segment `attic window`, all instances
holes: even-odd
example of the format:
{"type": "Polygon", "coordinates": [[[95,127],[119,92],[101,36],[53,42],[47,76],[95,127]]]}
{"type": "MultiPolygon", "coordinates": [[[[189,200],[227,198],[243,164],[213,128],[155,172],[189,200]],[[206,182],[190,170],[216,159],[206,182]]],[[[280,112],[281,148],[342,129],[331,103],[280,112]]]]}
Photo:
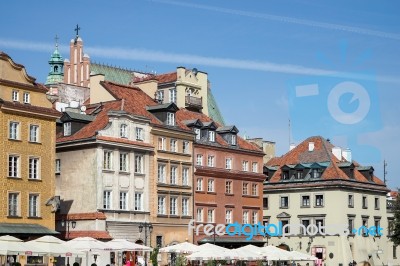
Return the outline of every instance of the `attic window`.
{"type": "Polygon", "coordinates": [[[128,132],[128,128],[126,124],[121,124],[120,127],[120,137],[123,138],[127,138],[128,132]]]}
{"type": "Polygon", "coordinates": [[[175,114],[173,113],[168,112],[167,115],[167,125],[174,126],[175,126],[175,114]]]}
{"type": "Polygon", "coordinates": [[[209,141],[214,142],[215,142],[215,132],[213,131],[209,131],[208,134],[209,141]]]}
{"type": "Polygon", "coordinates": [[[301,170],[297,170],[296,173],[295,179],[303,179],[303,171],[301,170]]]}
{"type": "Polygon", "coordinates": [[[321,169],[312,169],[312,173],[311,177],[314,178],[319,178],[321,174],[321,169]]]}
{"type": "Polygon", "coordinates": [[[67,122],[63,124],[64,130],[64,136],[70,136],[71,134],[71,122],[67,122]]]}
{"type": "Polygon", "coordinates": [[[232,145],[236,145],[236,141],[237,139],[236,135],[231,135],[231,143],[232,145]]]}
{"type": "Polygon", "coordinates": [[[196,140],[200,140],[201,136],[201,130],[198,128],[194,128],[194,131],[196,135],[196,140]]]}
{"type": "Polygon", "coordinates": [[[289,171],[287,170],[283,171],[282,172],[282,179],[285,180],[289,180],[289,171]]]}

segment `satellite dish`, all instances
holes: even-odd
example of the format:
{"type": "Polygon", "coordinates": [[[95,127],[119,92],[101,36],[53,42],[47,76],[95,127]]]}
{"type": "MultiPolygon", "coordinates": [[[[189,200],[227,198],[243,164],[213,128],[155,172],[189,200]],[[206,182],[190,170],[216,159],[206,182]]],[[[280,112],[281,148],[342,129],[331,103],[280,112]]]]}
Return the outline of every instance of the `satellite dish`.
{"type": "Polygon", "coordinates": [[[81,106],[80,110],[83,112],[87,111],[86,110],[86,106],[81,106]]]}

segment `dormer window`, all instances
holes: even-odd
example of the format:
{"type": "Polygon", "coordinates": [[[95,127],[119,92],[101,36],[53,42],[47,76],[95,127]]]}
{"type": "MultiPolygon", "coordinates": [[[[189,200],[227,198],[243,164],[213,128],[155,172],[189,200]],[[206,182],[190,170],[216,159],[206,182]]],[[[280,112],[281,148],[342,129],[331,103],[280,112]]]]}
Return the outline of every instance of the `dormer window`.
{"type": "Polygon", "coordinates": [[[64,136],[70,136],[71,134],[71,122],[67,122],[63,124],[64,130],[64,136]]]}
{"type": "Polygon", "coordinates": [[[237,137],[236,135],[231,135],[231,143],[232,145],[236,145],[237,137]]]}
{"type": "Polygon", "coordinates": [[[127,138],[128,132],[128,128],[126,124],[121,124],[120,127],[120,137],[123,138],[127,138]]]}
{"type": "Polygon", "coordinates": [[[319,178],[320,176],[321,170],[319,169],[312,169],[312,173],[311,177],[314,178],[319,178]]]}
{"type": "Polygon", "coordinates": [[[175,126],[175,114],[173,113],[168,112],[167,115],[167,125],[174,126],[175,126]]]}
{"type": "Polygon", "coordinates": [[[213,131],[208,131],[208,140],[212,142],[215,142],[215,132],[213,131]]]}
{"type": "Polygon", "coordinates": [[[296,175],[295,179],[303,179],[303,171],[302,170],[298,170],[296,171],[296,175]]]}
{"type": "Polygon", "coordinates": [[[196,135],[196,140],[200,140],[201,136],[201,130],[198,128],[194,128],[194,131],[196,135]]]}
{"type": "Polygon", "coordinates": [[[287,170],[283,171],[282,172],[282,179],[285,180],[289,180],[289,171],[287,170]]]}

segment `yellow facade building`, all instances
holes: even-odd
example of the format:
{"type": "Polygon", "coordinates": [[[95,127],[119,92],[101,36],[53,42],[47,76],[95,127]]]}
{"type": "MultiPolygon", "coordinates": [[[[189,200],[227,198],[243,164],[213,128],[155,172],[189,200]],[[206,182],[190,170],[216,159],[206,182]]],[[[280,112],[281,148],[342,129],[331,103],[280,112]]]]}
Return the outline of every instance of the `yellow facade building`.
{"type": "Polygon", "coordinates": [[[60,114],[52,108],[52,104],[46,97],[47,90],[43,85],[35,83],[35,78],[28,75],[24,67],[14,62],[7,54],[0,52],[0,180],[0,235],[9,234],[25,239],[35,236],[39,236],[47,234],[54,234],[54,213],[57,208],[57,199],[54,195],[55,187],[54,179],[55,165],[55,122],[60,114]]]}

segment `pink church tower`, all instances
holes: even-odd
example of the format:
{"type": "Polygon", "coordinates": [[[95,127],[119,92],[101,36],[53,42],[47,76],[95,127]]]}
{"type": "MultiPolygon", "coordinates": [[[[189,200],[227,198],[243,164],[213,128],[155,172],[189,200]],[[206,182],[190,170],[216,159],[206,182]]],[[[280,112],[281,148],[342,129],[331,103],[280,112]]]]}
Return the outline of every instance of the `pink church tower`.
{"type": "Polygon", "coordinates": [[[83,42],[78,33],[79,33],[80,27],[77,25],[75,29],[76,33],[76,37],[70,41],[70,59],[64,59],[64,83],[71,84],[79,86],[88,87],[90,80],[90,59],[88,55],[83,53],[83,42]]]}

